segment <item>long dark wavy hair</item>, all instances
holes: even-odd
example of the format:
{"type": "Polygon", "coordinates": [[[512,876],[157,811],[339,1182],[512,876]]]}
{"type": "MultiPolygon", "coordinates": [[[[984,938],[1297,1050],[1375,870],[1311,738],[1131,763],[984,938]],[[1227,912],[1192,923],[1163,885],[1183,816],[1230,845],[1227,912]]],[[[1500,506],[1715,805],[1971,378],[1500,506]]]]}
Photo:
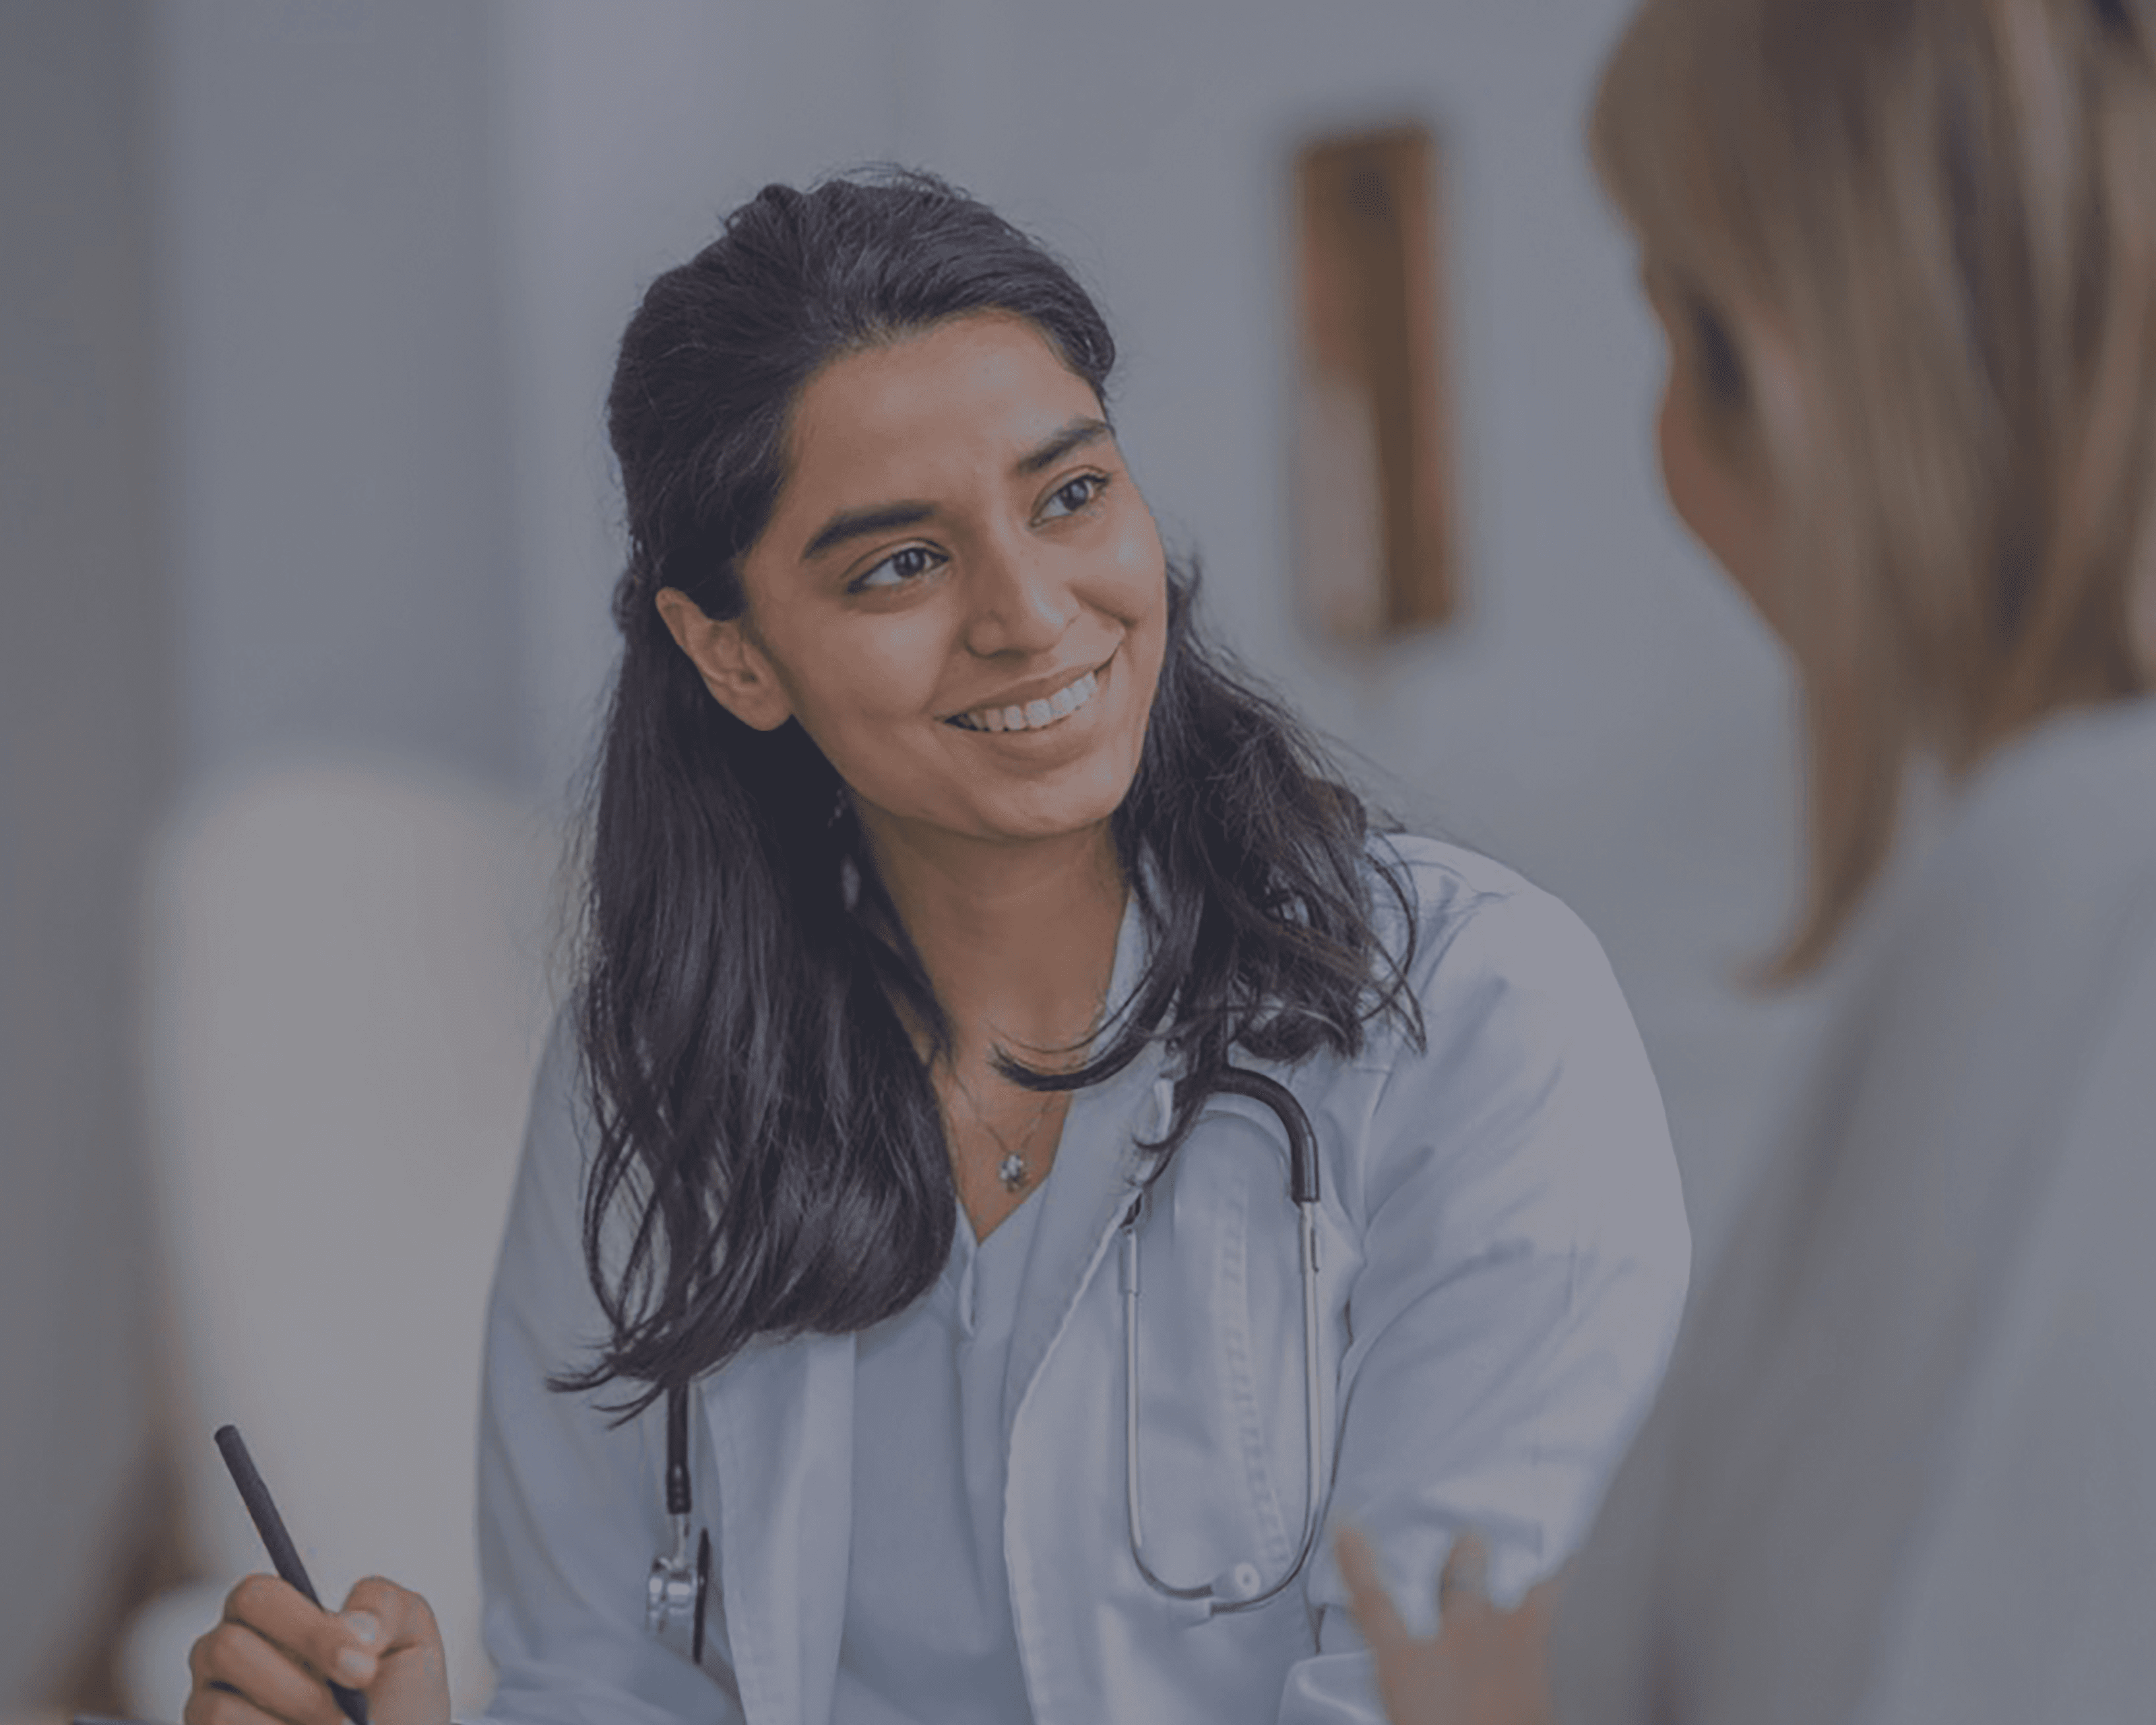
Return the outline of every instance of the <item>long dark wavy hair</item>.
{"type": "MultiPolygon", "coordinates": [[[[565,1390],[625,1385],[624,1414],[724,1363],[755,1338],[857,1331],[900,1312],[932,1286],[952,1247],[957,1190],[934,1090],[896,1003],[943,1046],[945,1017],[844,806],[836,772],[796,722],[759,732],[715,701],[660,618],[654,596],[675,587],[716,619],[744,610],[737,560],[760,536],[783,482],[786,418],[805,381],[833,358],[992,309],[1026,318],[1104,403],[1115,344],[1095,305],[1060,261],[982,203],[931,176],[882,169],[799,189],[773,185],[731,214],[716,241],[653,283],[624,333],[608,410],[626,501],[630,554],[613,598],[624,646],[593,778],[575,1021],[598,1141],[585,1187],[582,1247],[612,1333],[590,1364],[556,1381],[565,1390]]],[[[1155,1176],[1189,1130],[1235,1047],[1273,1062],[1356,1054],[1380,1017],[1420,1043],[1422,1019],[1404,979],[1414,946],[1408,883],[1372,839],[1372,821],[1294,716],[1206,643],[1194,625],[1195,570],[1171,563],[1164,660],[1135,783],[1111,824],[1149,941],[1149,963],[1134,993],[1076,1069],[1051,1075],[1002,1059],[1013,1081],[1045,1091],[1101,1083],[1159,1040],[1179,1075],[1173,1121],[1152,1151],[1155,1176]],[[1378,892],[1395,901],[1399,937],[1381,936],[1378,892]]]]}

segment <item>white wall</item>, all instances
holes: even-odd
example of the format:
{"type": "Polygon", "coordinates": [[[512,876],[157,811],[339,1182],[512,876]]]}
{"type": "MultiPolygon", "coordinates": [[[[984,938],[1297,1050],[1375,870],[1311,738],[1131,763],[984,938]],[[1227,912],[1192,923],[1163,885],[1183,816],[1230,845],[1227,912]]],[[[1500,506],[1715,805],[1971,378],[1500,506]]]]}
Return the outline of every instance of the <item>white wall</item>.
{"type": "Polygon", "coordinates": [[[151,1240],[131,1002],[137,976],[134,876],[167,763],[170,690],[160,647],[169,622],[159,531],[156,354],[144,270],[148,251],[139,18],[119,7],[0,6],[0,1717],[56,1676],[142,1508],[128,1498],[146,1453],[151,1347],[145,1329],[151,1240]]]}
{"type": "Polygon", "coordinates": [[[182,778],[192,786],[295,753],[362,751],[450,765],[485,780],[517,781],[528,771],[530,726],[521,703],[521,598],[510,531],[505,376],[511,358],[499,318],[487,11],[399,0],[366,7],[294,8],[274,0],[167,0],[155,9],[160,307],[172,392],[165,442],[172,469],[182,778]]]}

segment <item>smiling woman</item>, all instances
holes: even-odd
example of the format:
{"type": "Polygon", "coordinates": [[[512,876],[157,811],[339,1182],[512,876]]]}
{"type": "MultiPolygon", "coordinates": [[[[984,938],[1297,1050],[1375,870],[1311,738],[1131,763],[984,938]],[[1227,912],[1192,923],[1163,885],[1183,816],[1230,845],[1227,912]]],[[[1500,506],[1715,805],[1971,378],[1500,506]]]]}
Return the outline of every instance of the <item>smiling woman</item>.
{"type": "MultiPolygon", "coordinates": [[[[1600,949],[1563,906],[1484,859],[1378,827],[1294,718],[1210,649],[1112,429],[1110,333],[1065,268],[980,203],[926,176],[767,188],[698,257],[655,281],[625,334],[609,408],[632,539],[614,606],[624,645],[595,778],[581,985],[543,1067],[490,1315],[480,1490],[498,1719],[987,1725],[1111,1719],[1375,1721],[1372,1672],[1318,1532],[1328,1514],[1357,1517],[1404,1567],[1430,1562],[1471,1520],[1522,1579],[1561,1559],[1661,1369],[1686,1277],[1686,1236],[1659,1097],[1600,949]]],[[[202,1721],[226,1683],[285,1717],[320,1715],[330,1671],[367,1689],[378,1725],[437,1725],[434,1692],[390,1681],[434,1649],[415,1594],[371,1583],[372,1643],[262,1584],[197,1656],[202,1721]]]]}

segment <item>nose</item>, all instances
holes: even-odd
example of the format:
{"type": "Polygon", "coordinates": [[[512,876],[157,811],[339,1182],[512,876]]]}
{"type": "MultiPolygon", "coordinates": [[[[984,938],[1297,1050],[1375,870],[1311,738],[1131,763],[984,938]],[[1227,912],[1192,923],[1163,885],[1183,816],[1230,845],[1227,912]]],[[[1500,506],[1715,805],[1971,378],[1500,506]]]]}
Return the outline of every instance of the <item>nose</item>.
{"type": "Polygon", "coordinates": [[[1007,539],[978,547],[968,569],[970,606],[966,642],[971,651],[983,657],[1010,653],[1038,653],[1055,648],[1081,609],[1077,597],[1057,567],[1054,554],[1023,540],[1007,539]]]}

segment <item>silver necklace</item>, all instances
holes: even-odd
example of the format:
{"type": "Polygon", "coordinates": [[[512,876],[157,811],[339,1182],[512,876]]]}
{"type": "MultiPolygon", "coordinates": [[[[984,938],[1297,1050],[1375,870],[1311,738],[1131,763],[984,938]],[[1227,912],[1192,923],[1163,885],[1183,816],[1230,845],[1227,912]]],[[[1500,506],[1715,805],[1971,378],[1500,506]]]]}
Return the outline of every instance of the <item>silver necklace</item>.
{"type": "Polygon", "coordinates": [[[1040,1104],[1019,1136],[1016,1147],[988,1119],[968,1086],[958,1076],[954,1065],[952,1073],[952,1081],[978,1124],[1004,1153],[996,1167],[998,1181],[1007,1193],[1016,1194],[1025,1189],[1034,1177],[1029,1157],[1034,1138],[1061,1092],[1045,1092],[1040,1104]]]}

